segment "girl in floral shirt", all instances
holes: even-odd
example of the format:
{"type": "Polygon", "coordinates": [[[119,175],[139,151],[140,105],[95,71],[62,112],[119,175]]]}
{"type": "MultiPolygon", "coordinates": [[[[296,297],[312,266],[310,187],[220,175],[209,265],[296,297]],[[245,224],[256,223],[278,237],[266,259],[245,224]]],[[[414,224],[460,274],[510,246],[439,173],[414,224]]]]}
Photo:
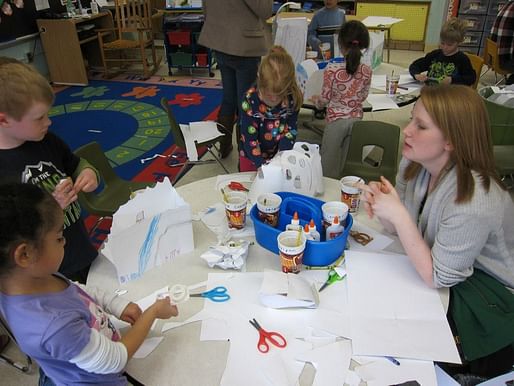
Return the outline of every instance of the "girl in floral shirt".
{"type": "Polygon", "coordinates": [[[298,113],[302,104],[302,96],[295,79],[295,68],[291,57],[282,46],[274,46],[267,55],[263,58],[259,67],[256,85],[250,88],[243,97],[242,106],[239,171],[255,171],[263,164],[267,163],[278,151],[292,149],[297,133],[297,121],[298,113]]]}

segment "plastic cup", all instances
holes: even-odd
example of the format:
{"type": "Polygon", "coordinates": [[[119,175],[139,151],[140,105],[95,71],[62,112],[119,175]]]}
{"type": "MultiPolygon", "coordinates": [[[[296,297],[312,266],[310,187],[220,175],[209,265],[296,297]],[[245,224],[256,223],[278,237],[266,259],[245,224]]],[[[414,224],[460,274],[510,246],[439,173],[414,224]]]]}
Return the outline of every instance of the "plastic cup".
{"type": "Polygon", "coordinates": [[[326,42],[322,43],[319,46],[323,60],[330,60],[331,58],[331,56],[330,43],[326,42]]]}
{"type": "Polygon", "coordinates": [[[246,222],[246,218],[247,196],[246,192],[234,191],[229,192],[225,192],[223,200],[225,205],[225,212],[227,217],[228,223],[229,228],[234,229],[240,229],[244,228],[246,222]]]}
{"type": "Polygon", "coordinates": [[[347,205],[350,213],[354,213],[358,211],[360,200],[361,189],[355,187],[355,183],[362,183],[366,182],[360,177],[354,176],[345,176],[340,180],[341,186],[341,201],[347,205]]]}
{"type": "Polygon", "coordinates": [[[285,231],[278,234],[277,240],[282,269],[283,273],[298,273],[301,269],[303,261],[303,256],[306,244],[306,238],[303,232],[295,231],[285,231]]]}
{"type": "Polygon", "coordinates": [[[260,195],[257,200],[258,218],[263,222],[270,225],[270,226],[275,227],[278,225],[280,207],[282,200],[280,196],[276,194],[272,193],[266,193],[260,195]]]}
{"type": "Polygon", "coordinates": [[[348,214],[349,208],[347,204],[343,202],[335,201],[332,201],[324,203],[321,208],[322,210],[323,221],[323,225],[324,229],[331,225],[335,217],[338,216],[339,222],[343,225],[348,214]]]}
{"type": "Polygon", "coordinates": [[[387,74],[386,77],[386,94],[389,95],[394,95],[396,94],[400,78],[400,76],[399,75],[391,74],[387,74]]]}

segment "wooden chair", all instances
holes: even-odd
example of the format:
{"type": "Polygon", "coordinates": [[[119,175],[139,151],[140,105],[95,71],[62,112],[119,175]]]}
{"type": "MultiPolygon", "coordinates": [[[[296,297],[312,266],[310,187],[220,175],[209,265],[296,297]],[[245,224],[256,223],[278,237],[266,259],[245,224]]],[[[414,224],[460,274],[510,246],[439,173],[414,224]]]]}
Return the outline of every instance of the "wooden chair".
{"type": "Polygon", "coordinates": [[[498,52],[498,48],[497,43],[487,37],[484,49],[484,63],[488,68],[488,70],[493,70],[495,73],[496,86],[503,80],[506,80],[506,78],[509,73],[508,71],[504,70],[500,67],[498,52]],[[498,81],[497,77],[498,73],[504,77],[498,81]]]}
{"type": "Polygon", "coordinates": [[[130,64],[137,63],[141,63],[144,78],[148,78],[156,72],[160,65],[161,57],[157,58],[152,29],[151,9],[150,0],[115,0],[115,28],[109,29],[99,29],[97,32],[105,76],[109,77],[109,65],[116,67],[122,68],[130,64]]]}
{"type": "Polygon", "coordinates": [[[465,53],[469,59],[474,70],[476,74],[476,78],[474,84],[471,86],[476,89],[477,89],[478,83],[479,83],[479,79],[481,75],[482,69],[484,63],[484,59],[482,57],[466,52],[465,53]]]}
{"type": "Polygon", "coordinates": [[[217,162],[227,174],[231,173],[227,169],[213,150],[215,143],[220,141],[222,135],[211,140],[202,142],[195,141],[196,147],[200,147],[205,146],[208,152],[212,155],[214,159],[206,160],[190,161],[187,152],[185,139],[181,129],[175,118],[173,113],[169,105],[167,98],[163,97],[161,99],[161,105],[166,112],[168,116],[170,127],[176,146],[186,152],[186,162],[169,165],[171,167],[182,167],[178,174],[174,179],[173,184],[179,180],[189,169],[189,166],[207,164],[217,162]]]}

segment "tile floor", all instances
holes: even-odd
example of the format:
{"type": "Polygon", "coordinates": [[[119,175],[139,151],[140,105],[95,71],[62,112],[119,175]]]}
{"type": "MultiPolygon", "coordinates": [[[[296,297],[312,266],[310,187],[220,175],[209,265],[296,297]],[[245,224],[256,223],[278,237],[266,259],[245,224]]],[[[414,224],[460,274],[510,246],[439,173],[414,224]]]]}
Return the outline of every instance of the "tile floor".
{"type": "MultiPolygon", "coordinates": [[[[0,377],[2,385],[11,386],[22,386],[37,385],[38,378],[37,365],[34,365],[32,372],[28,374],[24,374],[10,366],[0,362],[0,377]]],[[[373,120],[379,120],[396,124],[403,128],[408,121],[412,105],[396,110],[384,111],[365,113],[364,119],[373,120]]],[[[217,175],[224,172],[218,164],[210,164],[194,167],[178,182],[177,186],[183,185],[200,179],[217,175]]],[[[302,109],[299,119],[299,140],[311,142],[320,143],[321,139],[318,135],[302,128],[301,122],[313,120],[312,110],[302,109]]],[[[391,63],[404,67],[407,67],[415,59],[423,54],[419,51],[413,51],[391,50],[391,63]]],[[[237,152],[233,151],[223,162],[231,172],[237,172],[237,152]]],[[[9,356],[18,361],[22,361],[24,357],[19,351],[14,344],[10,343],[6,351],[9,356]]],[[[481,78],[479,87],[495,83],[493,73],[487,73],[481,78]]],[[[158,73],[164,76],[168,75],[167,64],[163,63],[158,73]]],[[[206,71],[199,71],[198,73],[194,72],[191,76],[198,77],[207,76],[206,71]]],[[[188,72],[181,73],[174,70],[175,76],[190,76],[188,72]]],[[[318,121],[317,124],[322,125],[324,121],[318,121]]],[[[219,77],[219,71],[215,71],[217,77],[219,77]]]]}

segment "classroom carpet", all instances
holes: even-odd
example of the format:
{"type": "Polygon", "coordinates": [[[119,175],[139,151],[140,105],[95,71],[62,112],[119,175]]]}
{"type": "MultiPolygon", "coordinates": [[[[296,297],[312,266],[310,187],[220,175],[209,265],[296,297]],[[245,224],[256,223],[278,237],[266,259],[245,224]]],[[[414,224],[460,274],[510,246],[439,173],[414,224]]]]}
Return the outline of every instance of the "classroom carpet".
{"type": "MultiPolygon", "coordinates": [[[[153,77],[146,81],[137,79],[120,77],[109,81],[96,79],[92,79],[87,87],[77,86],[55,87],[56,99],[48,115],[52,121],[50,130],[59,136],[69,145],[72,151],[85,144],[94,141],[99,143],[117,174],[126,180],[153,182],[169,177],[172,182],[175,176],[181,168],[171,166],[184,161],[186,156],[184,150],[175,147],[167,116],[160,104],[161,97],[166,97],[178,123],[184,123],[216,119],[222,95],[220,80],[202,79],[177,79],[153,77]]],[[[110,226],[109,222],[105,220],[92,236],[94,244],[98,245],[102,242],[110,226]]],[[[85,216],[85,223],[89,227],[96,222],[96,216],[85,216]]],[[[199,156],[204,155],[205,151],[199,151],[199,156]]]]}

